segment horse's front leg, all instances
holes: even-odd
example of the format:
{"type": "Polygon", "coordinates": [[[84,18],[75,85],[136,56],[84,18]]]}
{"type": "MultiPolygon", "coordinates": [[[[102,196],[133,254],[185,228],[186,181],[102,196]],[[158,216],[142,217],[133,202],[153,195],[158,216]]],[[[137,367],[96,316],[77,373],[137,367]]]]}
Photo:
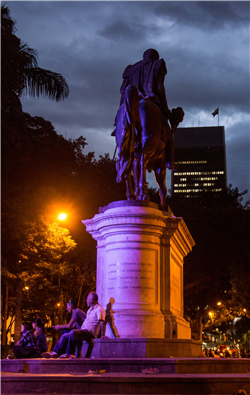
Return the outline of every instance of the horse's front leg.
{"type": "Polygon", "coordinates": [[[126,192],[127,200],[135,200],[135,194],[132,186],[131,173],[129,173],[129,174],[125,176],[126,188],[126,192]]]}
{"type": "Polygon", "coordinates": [[[140,188],[139,200],[149,200],[149,197],[147,193],[147,189],[146,174],[146,169],[147,163],[146,158],[146,154],[141,154],[140,165],[140,175],[139,190],[140,188]]]}
{"type": "Polygon", "coordinates": [[[156,180],[158,184],[159,188],[159,193],[162,207],[163,206],[165,206],[167,190],[166,185],[166,168],[161,168],[161,167],[159,168],[154,170],[156,180]]]}

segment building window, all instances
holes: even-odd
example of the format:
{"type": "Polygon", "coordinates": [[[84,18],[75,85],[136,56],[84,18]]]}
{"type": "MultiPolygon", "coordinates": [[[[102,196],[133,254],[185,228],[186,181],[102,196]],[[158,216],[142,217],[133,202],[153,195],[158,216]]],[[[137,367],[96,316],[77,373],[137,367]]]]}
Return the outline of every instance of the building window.
{"type": "Polygon", "coordinates": [[[202,175],[217,174],[224,174],[224,171],[216,171],[218,172],[212,171],[214,172],[182,172],[180,173],[174,172],[174,176],[192,175],[202,175]]]}

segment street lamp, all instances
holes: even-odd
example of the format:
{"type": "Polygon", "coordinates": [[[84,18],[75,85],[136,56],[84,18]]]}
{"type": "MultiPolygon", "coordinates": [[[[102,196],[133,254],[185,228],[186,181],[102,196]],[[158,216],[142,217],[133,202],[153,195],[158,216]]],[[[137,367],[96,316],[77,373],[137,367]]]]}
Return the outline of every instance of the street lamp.
{"type": "Polygon", "coordinates": [[[64,213],[62,213],[58,215],[58,219],[61,220],[65,220],[67,217],[68,216],[64,213]]]}

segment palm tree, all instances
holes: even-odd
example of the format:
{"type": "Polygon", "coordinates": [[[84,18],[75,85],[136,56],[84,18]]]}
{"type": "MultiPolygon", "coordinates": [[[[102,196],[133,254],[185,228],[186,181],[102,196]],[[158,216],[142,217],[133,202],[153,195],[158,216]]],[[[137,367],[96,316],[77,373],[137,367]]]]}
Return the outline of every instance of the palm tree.
{"type": "Polygon", "coordinates": [[[23,95],[27,95],[35,97],[45,96],[57,101],[66,98],[69,94],[69,89],[66,81],[62,75],[39,67],[37,59],[38,55],[36,50],[29,48],[27,44],[22,42],[15,34],[15,21],[11,18],[9,9],[5,4],[1,6],[1,33],[2,79],[2,106],[3,114],[10,113],[14,110],[21,110],[19,97],[23,95]]]}
{"type": "MultiPolygon", "coordinates": [[[[2,129],[1,133],[2,153],[2,188],[5,192],[2,202],[2,218],[5,237],[9,238],[8,233],[8,223],[15,223],[15,228],[17,228],[17,220],[14,213],[13,207],[23,207],[22,200],[19,195],[31,181],[28,169],[34,166],[35,152],[33,141],[27,132],[27,128],[23,114],[20,96],[25,95],[36,97],[45,96],[58,101],[67,97],[69,93],[68,85],[62,75],[38,67],[37,60],[38,56],[37,52],[19,39],[15,34],[15,21],[11,18],[9,8],[2,4],[1,9],[1,87],[2,129]],[[12,209],[7,208],[9,203],[12,209]]],[[[11,263],[19,262],[16,256],[13,260],[9,253],[13,250],[7,247],[4,253],[5,258],[6,275],[3,280],[3,285],[6,291],[4,301],[5,306],[4,313],[5,318],[3,336],[3,344],[6,344],[6,318],[8,310],[9,288],[9,279],[8,274],[11,263]]],[[[16,332],[20,331],[22,314],[21,313],[22,290],[17,278],[16,285],[16,309],[15,313],[16,321],[16,332]]],[[[26,212],[24,207],[23,218],[27,218],[30,214],[26,212]]],[[[22,217],[17,219],[22,222],[22,217]]]]}

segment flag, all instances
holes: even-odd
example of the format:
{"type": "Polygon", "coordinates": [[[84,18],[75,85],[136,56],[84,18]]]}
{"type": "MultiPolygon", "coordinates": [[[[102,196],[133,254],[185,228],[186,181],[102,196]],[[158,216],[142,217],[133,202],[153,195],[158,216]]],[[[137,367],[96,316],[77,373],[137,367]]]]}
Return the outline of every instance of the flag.
{"type": "Polygon", "coordinates": [[[219,108],[217,108],[212,114],[214,118],[216,114],[217,116],[219,113],[219,108]]]}

